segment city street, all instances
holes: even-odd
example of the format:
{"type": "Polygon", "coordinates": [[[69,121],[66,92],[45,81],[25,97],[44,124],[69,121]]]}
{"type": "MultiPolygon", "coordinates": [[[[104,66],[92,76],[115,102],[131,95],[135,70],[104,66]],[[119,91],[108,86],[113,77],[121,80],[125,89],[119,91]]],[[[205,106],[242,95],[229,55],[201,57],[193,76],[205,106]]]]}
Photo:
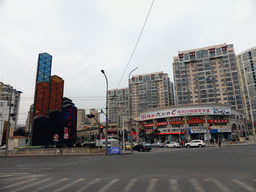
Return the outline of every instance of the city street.
{"type": "Polygon", "coordinates": [[[256,191],[256,145],[251,146],[219,147],[191,148],[172,149],[164,148],[154,148],[149,152],[134,152],[134,154],[106,156],[60,156],[38,157],[18,157],[0,158],[1,167],[0,168],[0,191],[82,191],[137,191],[141,192],[146,191],[203,191],[256,191]]]}

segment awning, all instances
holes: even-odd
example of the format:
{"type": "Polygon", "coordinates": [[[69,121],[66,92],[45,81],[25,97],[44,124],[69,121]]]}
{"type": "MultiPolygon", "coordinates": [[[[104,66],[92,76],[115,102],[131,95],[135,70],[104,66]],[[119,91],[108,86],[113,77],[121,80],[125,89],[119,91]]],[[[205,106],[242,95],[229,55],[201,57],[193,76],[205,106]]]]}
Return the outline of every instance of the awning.
{"type": "Polygon", "coordinates": [[[185,134],[185,132],[172,132],[170,133],[158,133],[155,135],[167,135],[180,134],[185,134]]]}

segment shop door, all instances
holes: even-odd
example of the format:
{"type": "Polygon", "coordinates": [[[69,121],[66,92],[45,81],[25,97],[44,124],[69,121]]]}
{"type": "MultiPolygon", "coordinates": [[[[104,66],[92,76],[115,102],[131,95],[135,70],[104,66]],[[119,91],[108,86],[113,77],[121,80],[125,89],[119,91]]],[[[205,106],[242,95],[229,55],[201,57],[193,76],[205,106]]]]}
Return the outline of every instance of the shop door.
{"type": "Polygon", "coordinates": [[[199,135],[199,140],[204,140],[204,135],[199,135]]]}

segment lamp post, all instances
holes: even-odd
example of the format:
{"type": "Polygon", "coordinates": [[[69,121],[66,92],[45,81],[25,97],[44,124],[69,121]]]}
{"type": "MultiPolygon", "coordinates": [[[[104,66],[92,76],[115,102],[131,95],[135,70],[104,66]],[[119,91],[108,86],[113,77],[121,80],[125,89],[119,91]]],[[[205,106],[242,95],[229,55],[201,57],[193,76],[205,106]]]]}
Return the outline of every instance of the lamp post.
{"type": "Polygon", "coordinates": [[[7,158],[8,152],[8,143],[10,131],[10,120],[11,114],[12,100],[12,94],[13,90],[9,88],[10,92],[11,90],[11,95],[7,97],[7,103],[10,99],[9,106],[9,110],[8,119],[8,123],[6,135],[6,144],[5,155],[7,158]]]}
{"type": "MultiPolygon", "coordinates": [[[[98,143],[98,154],[100,150],[101,140],[101,134],[102,136],[100,129],[101,129],[101,125],[99,121],[96,119],[94,114],[87,115],[88,118],[94,118],[97,123],[98,123],[99,128],[98,132],[99,130],[100,140],[98,143]]],[[[97,143],[97,142],[96,141],[96,143],[97,143]]]]}
{"type": "Polygon", "coordinates": [[[105,70],[101,70],[101,71],[104,75],[106,80],[106,127],[105,132],[106,130],[105,137],[106,142],[105,149],[105,154],[108,155],[108,149],[107,151],[108,143],[107,139],[108,131],[107,133],[108,129],[108,112],[107,114],[108,108],[108,80],[106,75],[104,71],[105,70]]]}
{"type": "Polygon", "coordinates": [[[129,104],[129,120],[130,124],[129,125],[130,129],[130,133],[131,139],[130,137],[131,147],[131,152],[133,152],[133,144],[132,129],[132,118],[131,120],[132,112],[132,107],[131,96],[132,90],[131,92],[130,81],[130,77],[131,73],[137,69],[139,67],[136,67],[136,68],[132,70],[129,74],[128,82],[129,86],[128,85],[129,91],[129,100],[128,98],[129,104]]]}

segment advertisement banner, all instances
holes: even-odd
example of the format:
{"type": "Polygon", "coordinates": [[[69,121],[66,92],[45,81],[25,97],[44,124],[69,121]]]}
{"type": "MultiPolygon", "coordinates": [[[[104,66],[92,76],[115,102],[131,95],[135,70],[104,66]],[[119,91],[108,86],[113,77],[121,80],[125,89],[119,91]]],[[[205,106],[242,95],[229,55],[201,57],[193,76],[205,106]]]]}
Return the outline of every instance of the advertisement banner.
{"type": "Polygon", "coordinates": [[[207,121],[209,122],[207,123],[227,123],[230,121],[227,119],[212,119],[207,121]]]}
{"type": "Polygon", "coordinates": [[[108,154],[120,154],[121,152],[120,147],[108,147],[108,154]]]}
{"type": "Polygon", "coordinates": [[[189,108],[173,109],[169,109],[158,111],[151,112],[147,113],[143,113],[140,115],[140,119],[141,121],[149,119],[164,118],[169,117],[186,116],[205,115],[231,115],[231,108],[229,107],[192,107],[194,108],[189,108]]]}

